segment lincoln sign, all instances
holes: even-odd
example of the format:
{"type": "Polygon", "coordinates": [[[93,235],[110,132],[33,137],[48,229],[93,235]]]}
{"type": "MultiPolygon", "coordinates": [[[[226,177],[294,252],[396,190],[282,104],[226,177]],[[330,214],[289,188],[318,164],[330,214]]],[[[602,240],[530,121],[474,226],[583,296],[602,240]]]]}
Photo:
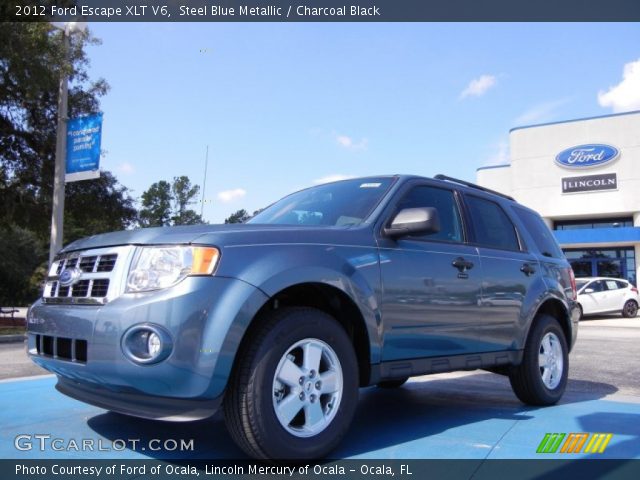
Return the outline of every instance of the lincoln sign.
{"type": "Polygon", "coordinates": [[[588,175],[590,176],[570,177],[562,178],[562,193],[571,193],[608,190],[617,190],[617,177],[616,173],[608,173],[610,174],[588,175]]]}

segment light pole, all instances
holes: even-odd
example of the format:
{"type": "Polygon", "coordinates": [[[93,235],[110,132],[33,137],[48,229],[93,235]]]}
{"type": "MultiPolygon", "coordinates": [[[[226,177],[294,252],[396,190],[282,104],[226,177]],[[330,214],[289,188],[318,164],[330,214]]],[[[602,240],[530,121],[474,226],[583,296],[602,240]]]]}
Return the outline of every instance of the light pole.
{"type": "Polygon", "coordinates": [[[83,32],[86,28],[86,22],[55,22],[51,24],[62,31],[63,64],[61,69],[58,96],[57,131],[52,212],[49,263],[51,265],[56,254],[62,247],[63,237],[64,204],[65,198],[65,177],[67,122],[68,90],[68,68],[70,64],[70,34],[78,31],[83,32]]]}

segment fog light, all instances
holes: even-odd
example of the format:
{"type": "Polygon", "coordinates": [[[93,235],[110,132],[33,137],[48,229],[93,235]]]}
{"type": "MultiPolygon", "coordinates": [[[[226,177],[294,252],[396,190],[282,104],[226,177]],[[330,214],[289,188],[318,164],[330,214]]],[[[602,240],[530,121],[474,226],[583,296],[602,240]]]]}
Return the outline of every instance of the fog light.
{"type": "Polygon", "coordinates": [[[161,345],[162,343],[160,338],[155,332],[150,332],[148,336],[147,347],[149,355],[153,358],[157,357],[161,350],[161,345]]]}
{"type": "Polygon", "coordinates": [[[150,364],[157,363],[165,359],[170,355],[172,348],[172,343],[170,335],[163,328],[153,324],[140,324],[131,328],[123,335],[121,344],[123,352],[125,356],[136,363],[145,364],[150,364]]]}

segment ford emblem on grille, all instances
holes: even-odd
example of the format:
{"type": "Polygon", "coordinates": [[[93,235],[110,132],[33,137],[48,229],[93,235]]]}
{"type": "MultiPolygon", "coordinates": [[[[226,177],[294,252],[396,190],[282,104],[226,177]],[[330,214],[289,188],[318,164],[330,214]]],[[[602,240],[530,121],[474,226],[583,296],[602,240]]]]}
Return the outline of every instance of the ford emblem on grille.
{"type": "Polygon", "coordinates": [[[71,269],[66,269],[62,271],[59,277],[59,281],[60,285],[65,286],[69,286],[76,282],[80,276],[81,273],[79,269],[75,268],[69,268],[71,269]]]}

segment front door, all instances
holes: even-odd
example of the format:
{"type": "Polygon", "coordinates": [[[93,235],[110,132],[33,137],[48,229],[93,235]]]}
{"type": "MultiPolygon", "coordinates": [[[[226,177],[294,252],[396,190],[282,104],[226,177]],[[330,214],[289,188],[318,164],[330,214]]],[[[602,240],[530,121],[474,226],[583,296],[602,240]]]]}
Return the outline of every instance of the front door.
{"type": "Polygon", "coordinates": [[[411,236],[394,239],[382,236],[379,239],[383,292],[381,308],[383,317],[383,361],[455,355],[495,349],[491,344],[479,345],[482,336],[478,334],[482,322],[478,312],[482,279],[479,258],[475,248],[464,243],[465,237],[458,201],[454,192],[450,189],[421,184],[417,184],[401,195],[393,214],[405,208],[434,207],[438,211],[441,227],[439,232],[423,236],[411,236]]]}
{"type": "Polygon", "coordinates": [[[583,307],[583,311],[588,314],[593,313],[606,312],[609,308],[608,306],[610,302],[608,289],[604,280],[595,280],[586,286],[582,293],[580,301],[583,307]]]}

